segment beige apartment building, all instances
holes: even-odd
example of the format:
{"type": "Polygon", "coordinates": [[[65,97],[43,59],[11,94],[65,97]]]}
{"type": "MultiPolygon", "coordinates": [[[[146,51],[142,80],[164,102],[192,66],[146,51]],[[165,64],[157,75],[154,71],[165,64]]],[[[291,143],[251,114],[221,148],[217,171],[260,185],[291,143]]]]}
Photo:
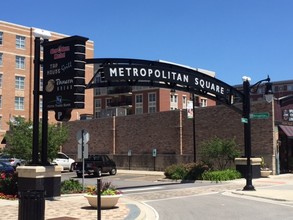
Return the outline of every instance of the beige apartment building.
{"type": "MultiPolygon", "coordinates": [[[[0,21],[0,135],[2,140],[4,135],[9,128],[8,122],[13,120],[15,116],[20,116],[32,121],[33,115],[34,64],[34,39],[33,32],[35,28],[10,23],[4,21],[0,21]]],[[[81,115],[86,114],[92,114],[93,110],[93,90],[91,89],[85,91],[85,109],[76,109],[72,111],[70,120],[79,120],[81,115]]],[[[86,44],[86,58],[93,58],[94,54],[94,42],[90,40],[86,44]]],[[[93,65],[86,65],[86,82],[90,81],[93,75],[93,65]]],[[[67,37],[69,36],[59,33],[51,32],[51,40],[49,41],[67,37]]],[[[50,111],[48,115],[49,123],[56,123],[55,116],[55,112],[50,111]]],[[[42,71],[42,67],[41,65],[40,82],[40,91],[43,90],[42,86],[43,82],[42,71]]],[[[40,96],[40,119],[42,116],[42,96],[40,96]]],[[[41,49],[41,60],[42,58],[42,47],[41,49]]],[[[0,147],[4,147],[2,143],[0,147]]],[[[37,28],[42,29],[42,27],[38,27],[37,28]]]]}

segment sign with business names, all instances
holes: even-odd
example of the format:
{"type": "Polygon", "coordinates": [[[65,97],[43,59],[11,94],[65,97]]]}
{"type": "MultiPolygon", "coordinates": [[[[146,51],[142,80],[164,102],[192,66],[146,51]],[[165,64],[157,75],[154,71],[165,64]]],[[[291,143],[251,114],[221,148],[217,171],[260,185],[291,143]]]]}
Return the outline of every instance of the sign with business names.
{"type": "Polygon", "coordinates": [[[74,36],[44,43],[44,63],[43,67],[44,85],[44,94],[45,98],[44,103],[48,110],[70,109],[79,108],[84,108],[85,73],[85,44],[88,39],[80,36],[74,36]]]}

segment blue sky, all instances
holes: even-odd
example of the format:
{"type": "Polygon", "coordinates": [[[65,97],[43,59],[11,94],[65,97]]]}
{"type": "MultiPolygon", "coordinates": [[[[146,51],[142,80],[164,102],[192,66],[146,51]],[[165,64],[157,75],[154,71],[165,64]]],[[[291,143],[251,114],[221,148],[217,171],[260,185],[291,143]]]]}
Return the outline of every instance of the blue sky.
{"type": "Polygon", "coordinates": [[[69,35],[78,35],[90,38],[95,42],[95,58],[101,57],[122,58],[133,58],[151,60],[165,60],[190,66],[215,71],[218,79],[231,85],[242,84],[242,75],[250,76],[253,84],[269,75],[272,81],[279,81],[293,79],[293,0],[287,0],[144,0],[107,0],[101,1],[95,0],[82,1],[72,0],[47,1],[29,0],[23,1],[17,0],[1,1],[0,20],[19,24],[30,27],[35,27],[69,35]]]}

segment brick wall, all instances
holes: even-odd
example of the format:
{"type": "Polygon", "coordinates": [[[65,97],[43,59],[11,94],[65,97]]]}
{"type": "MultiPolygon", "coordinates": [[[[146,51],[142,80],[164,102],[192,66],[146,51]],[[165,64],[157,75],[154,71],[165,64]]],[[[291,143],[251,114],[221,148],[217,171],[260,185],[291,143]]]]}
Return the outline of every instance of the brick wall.
{"type": "MultiPolygon", "coordinates": [[[[131,165],[131,169],[146,169],[153,170],[155,165],[155,170],[163,170],[167,166],[174,163],[189,162],[193,162],[193,119],[187,119],[187,115],[185,110],[172,111],[149,114],[135,115],[79,121],[64,123],[70,126],[70,140],[63,147],[63,151],[76,158],[77,150],[76,134],[78,130],[83,129],[87,130],[90,134],[89,149],[90,154],[106,153],[113,157],[120,168],[128,168],[129,165],[128,150],[132,150],[131,165]],[[153,147],[157,149],[157,157],[154,162],[152,152],[153,147]]],[[[213,107],[197,108],[195,112],[195,128],[197,161],[200,160],[200,145],[202,141],[212,138],[216,136],[222,138],[235,138],[243,154],[244,150],[244,130],[241,121],[241,115],[228,107],[222,105],[213,107]]],[[[273,120],[271,116],[269,119],[254,119],[251,121],[252,131],[252,155],[257,157],[262,156],[267,157],[266,164],[271,165],[270,161],[273,153],[273,120]]],[[[252,104],[251,112],[269,112],[272,116],[272,104],[268,104],[264,102],[258,102],[252,104]]]]}

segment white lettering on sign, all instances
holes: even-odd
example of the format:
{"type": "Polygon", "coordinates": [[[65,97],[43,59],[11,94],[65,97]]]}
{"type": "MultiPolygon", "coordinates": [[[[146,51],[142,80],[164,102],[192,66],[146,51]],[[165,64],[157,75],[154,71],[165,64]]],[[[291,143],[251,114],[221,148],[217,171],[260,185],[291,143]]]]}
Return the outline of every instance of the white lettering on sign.
{"type": "Polygon", "coordinates": [[[156,69],[154,72],[152,69],[140,68],[132,68],[126,67],[128,68],[120,67],[118,68],[111,68],[109,69],[110,73],[110,77],[124,77],[128,76],[141,77],[152,77],[165,79],[174,80],[182,82],[188,82],[189,80],[189,76],[185,74],[180,73],[171,71],[160,70],[156,69]]]}
{"type": "MultiPolygon", "coordinates": [[[[176,83],[181,84],[199,87],[199,89],[208,90],[206,91],[217,93],[221,95],[226,95],[225,88],[221,83],[218,84],[216,80],[210,79],[203,75],[202,78],[198,77],[195,75],[173,71],[169,70],[157,69],[153,67],[148,68],[148,67],[124,67],[109,67],[108,72],[110,78],[122,78],[127,77],[136,79],[160,81],[165,81],[165,80],[176,83]]],[[[203,73],[198,73],[201,74],[203,73]]]]}
{"type": "Polygon", "coordinates": [[[63,114],[62,112],[57,112],[57,119],[59,120],[63,119],[61,118],[63,114]]]}
{"type": "Polygon", "coordinates": [[[56,83],[55,83],[57,88],[55,89],[58,91],[65,91],[73,89],[74,81],[73,79],[65,79],[67,80],[56,79],[56,83]]]}
{"type": "Polygon", "coordinates": [[[206,80],[195,78],[195,82],[193,83],[197,86],[199,86],[203,89],[208,89],[221,94],[224,94],[224,88],[218,85],[216,85],[216,84],[206,80]]]}
{"type": "Polygon", "coordinates": [[[62,73],[63,72],[64,72],[69,69],[72,68],[72,62],[71,61],[61,66],[62,73]]]}
{"type": "Polygon", "coordinates": [[[56,79],[56,84],[57,86],[62,85],[74,84],[72,83],[74,82],[73,79],[69,79],[65,80],[56,79]]]}

